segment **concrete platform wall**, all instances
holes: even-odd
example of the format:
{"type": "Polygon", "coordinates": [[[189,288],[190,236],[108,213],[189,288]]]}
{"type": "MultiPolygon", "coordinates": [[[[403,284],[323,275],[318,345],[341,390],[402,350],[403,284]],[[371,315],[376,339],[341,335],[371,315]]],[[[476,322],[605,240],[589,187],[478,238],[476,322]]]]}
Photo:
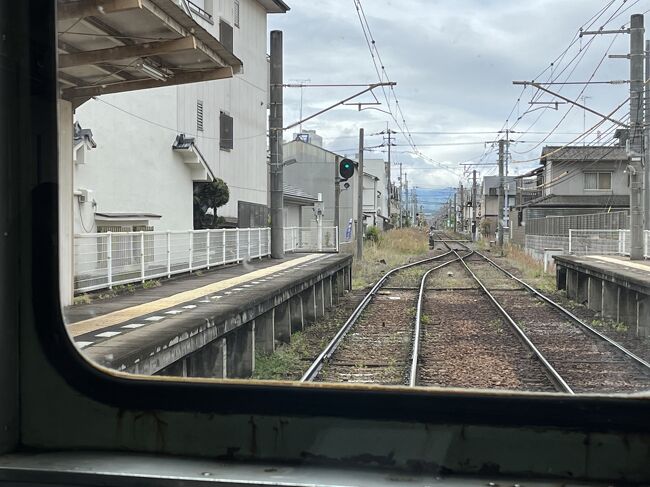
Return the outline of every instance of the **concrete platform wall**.
{"type": "Polygon", "coordinates": [[[586,304],[588,308],[599,313],[605,318],[611,319],[625,324],[633,328],[638,337],[645,337],[650,335],[650,288],[639,288],[638,284],[634,285],[614,276],[598,275],[585,268],[585,269],[557,262],[556,280],[558,289],[566,289],[567,297],[582,304],[586,304]]]}
{"type": "Polygon", "coordinates": [[[303,282],[298,282],[290,289],[279,292],[267,300],[228,318],[221,323],[212,326],[214,336],[205,343],[197,341],[199,345],[194,349],[186,344],[182,351],[170,349],[162,350],[148,362],[140,362],[137,373],[183,377],[246,378],[251,376],[255,369],[255,358],[256,352],[271,354],[282,344],[290,343],[292,334],[302,330],[324,316],[351,286],[351,267],[349,263],[341,267],[330,271],[326,270],[314,278],[303,282]],[[162,366],[166,360],[171,363],[162,366]]]}

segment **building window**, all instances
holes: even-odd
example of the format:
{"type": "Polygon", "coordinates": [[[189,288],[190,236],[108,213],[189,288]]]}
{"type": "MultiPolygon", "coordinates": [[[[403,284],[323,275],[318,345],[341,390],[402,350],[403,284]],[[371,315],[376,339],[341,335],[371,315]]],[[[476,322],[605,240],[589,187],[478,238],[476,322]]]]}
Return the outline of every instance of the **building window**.
{"type": "Polygon", "coordinates": [[[240,5],[239,0],[234,0],[234,6],[233,13],[234,25],[239,28],[240,24],[240,5]]]}
{"type": "Polygon", "coordinates": [[[202,131],[204,130],[203,121],[203,101],[199,100],[197,100],[197,131],[202,131]]]}
{"type": "Polygon", "coordinates": [[[489,196],[498,196],[497,189],[499,189],[495,187],[493,188],[489,188],[489,196]]]}
{"type": "Polygon", "coordinates": [[[585,190],[612,190],[612,172],[585,172],[585,190]]]}
{"type": "Polygon", "coordinates": [[[233,118],[222,111],[220,114],[220,149],[225,150],[233,150],[233,118]]]}

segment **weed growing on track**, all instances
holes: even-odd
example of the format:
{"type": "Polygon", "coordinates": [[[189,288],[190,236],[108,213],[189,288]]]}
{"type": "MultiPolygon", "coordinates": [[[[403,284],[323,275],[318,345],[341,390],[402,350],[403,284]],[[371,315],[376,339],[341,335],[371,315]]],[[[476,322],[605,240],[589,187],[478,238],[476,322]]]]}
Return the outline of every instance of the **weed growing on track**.
{"type": "Polygon", "coordinates": [[[260,352],[256,353],[255,362],[255,369],[252,378],[263,380],[295,380],[299,378],[303,368],[306,368],[301,358],[305,355],[305,344],[302,332],[296,332],[291,335],[291,346],[285,345],[281,345],[273,354],[267,354],[260,352]]]}
{"type": "Polygon", "coordinates": [[[364,242],[364,253],[362,262],[355,261],[353,268],[353,275],[352,286],[354,290],[366,287],[377,281],[384,273],[393,268],[425,257],[428,252],[428,234],[424,231],[414,228],[405,228],[392,230],[379,234],[378,242],[368,241],[364,242]]]}
{"type": "Polygon", "coordinates": [[[544,273],[543,268],[543,264],[526,253],[522,249],[517,246],[511,245],[507,245],[505,252],[505,256],[509,262],[521,272],[524,281],[542,291],[548,293],[556,291],[555,276],[553,273],[544,273]]]}

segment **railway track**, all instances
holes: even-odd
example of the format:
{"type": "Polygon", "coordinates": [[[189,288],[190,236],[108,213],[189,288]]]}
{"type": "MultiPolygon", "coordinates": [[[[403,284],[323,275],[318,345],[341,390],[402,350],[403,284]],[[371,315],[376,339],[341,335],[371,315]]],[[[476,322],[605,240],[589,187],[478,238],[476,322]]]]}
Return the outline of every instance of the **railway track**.
{"type": "Polygon", "coordinates": [[[570,393],[634,392],[650,389],[650,365],[581,321],[571,313],[513,275],[483,254],[469,248],[464,241],[440,234],[436,240],[446,248],[442,254],[393,269],[385,274],[363,298],[337,333],[302,376],[301,381],[372,383],[393,385],[483,388],[570,393]]]}
{"type": "MultiPolygon", "coordinates": [[[[504,320],[543,367],[546,375],[557,391],[568,393],[636,392],[650,389],[650,364],[583,322],[568,310],[519,279],[480,252],[475,252],[468,256],[458,255],[457,245],[444,244],[458,257],[459,261],[504,320]]],[[[440,240],[450,240],[444,233],[440,240]]]]}
{"type": "Polygon", "coordinates": [[[303,375],[301,381],[322,381],[397,384],[408,384],[414,337],[415,308],[418,296],[418,287],[422,274],[432,268],[442,268],[459,259],[451,250],[439,255],[395,268],[386,273],[369,291],[336,334],[303,375]]]}

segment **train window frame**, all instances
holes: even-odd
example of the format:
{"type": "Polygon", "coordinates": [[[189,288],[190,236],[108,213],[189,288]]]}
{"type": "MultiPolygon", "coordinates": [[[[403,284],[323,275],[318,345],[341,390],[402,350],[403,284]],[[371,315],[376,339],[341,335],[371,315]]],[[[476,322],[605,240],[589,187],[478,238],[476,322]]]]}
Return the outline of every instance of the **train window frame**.
{"type": "Polygon", "coordinates": [[[31,39],[33,59],[29,62],[35,72],[32,89],[32,110],[39,110],[39,133],[31,132],[35,127],[30,126],[29,140],[41,140],[38,157],[20,162],[28,165],[40,178],[32,188],[22,188],[22,198],[31,198],[31,214],[26,216],[31,226],[30,241],[22,243],[31,255],[32,313],[40,347],[48,362],[68,385],[83,396],[120,410],[149,410],[196,413],[348,418],[369,420],[514,426],[540,426],[575,429],[650,432],[650,422],[646,421],[650,407],[650,396],[605,395],[577,396],[525,392],[395,387],[238,380],[173,378],[131,375],[104,368],[88,360],[75,346],[67,332],[60,303],[58,242],[59,234],[57,185],[50,178],[58,179],[58,123],[48,125],[46,121],[57,120],[55,0],[51,0],[49,8],[30,18],[32,29],[41,29],[40,39],[31,39]],[[49,50],[38,43],[49,33],[49,50]]]}

